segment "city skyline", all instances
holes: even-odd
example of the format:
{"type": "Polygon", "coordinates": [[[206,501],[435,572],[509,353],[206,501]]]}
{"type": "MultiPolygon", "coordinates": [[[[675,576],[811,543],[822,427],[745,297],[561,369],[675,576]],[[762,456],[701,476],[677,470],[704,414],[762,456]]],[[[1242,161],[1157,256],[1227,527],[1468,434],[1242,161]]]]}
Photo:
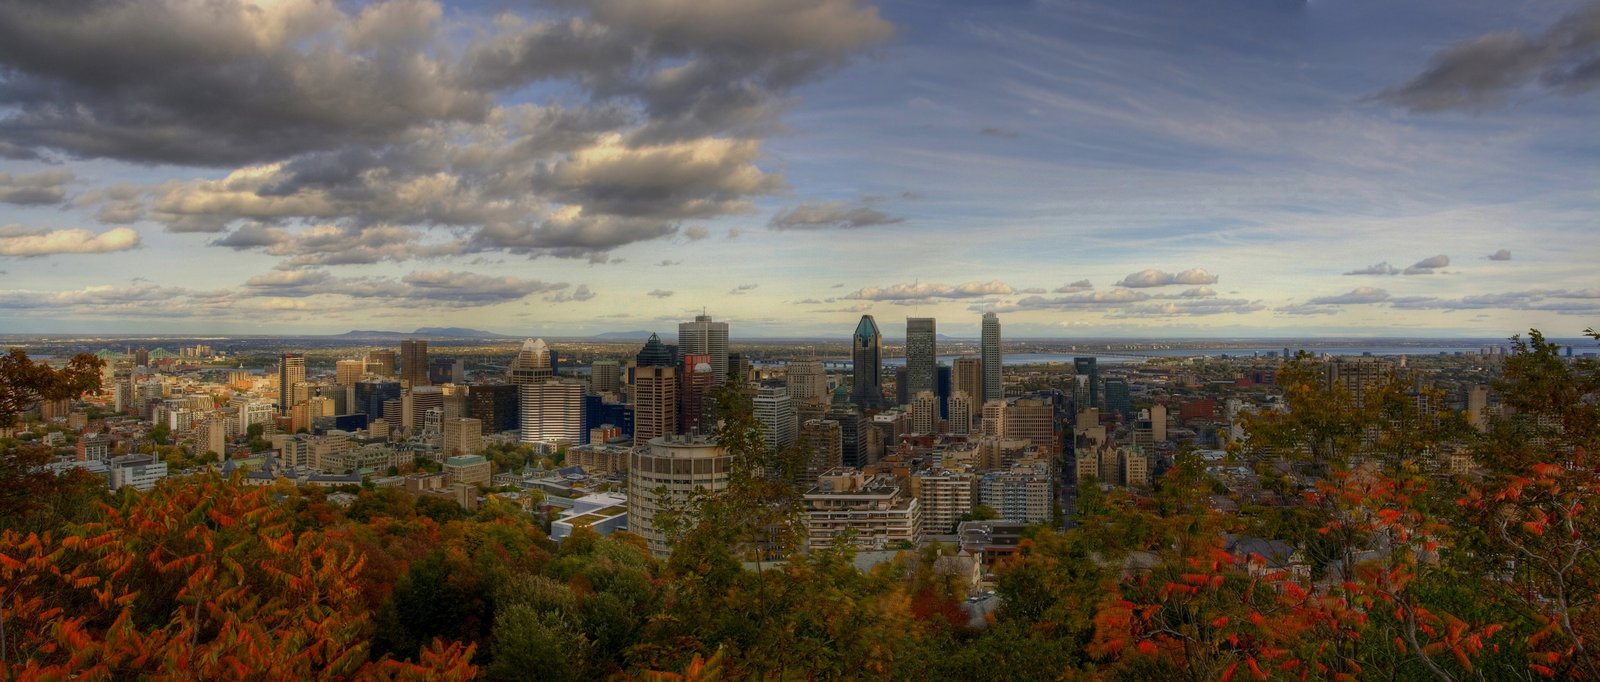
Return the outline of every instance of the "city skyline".
{"type": "Polygon", "coordinates": [[[222,2],[206,17],[173,0],[134,3],[0,8],[0,93],[9,104],[0,117],[0,333],[326,334],[356,329],[412,329],[418,320],[521,336],[573,336],[641,329],[663,332],[706,311],[738,337],[844,337],[863,313],[894,330],[903,318],[938,318],[942,335],[978,339],[982,313],[999,312],[1008,338],[1384,336],[1497,338],[1535,326],[1554,336],[1575,336],[1600,314],[1595,153],[1595,46],[1566,38],[1600,26],[1600,4],[1356,3],[1084,4],[859,2],[573,3],[499,16],[475,3],[286,1],[249,9],[222,2]],[[190,40],[162,46],[173,29],[190,40]]]}

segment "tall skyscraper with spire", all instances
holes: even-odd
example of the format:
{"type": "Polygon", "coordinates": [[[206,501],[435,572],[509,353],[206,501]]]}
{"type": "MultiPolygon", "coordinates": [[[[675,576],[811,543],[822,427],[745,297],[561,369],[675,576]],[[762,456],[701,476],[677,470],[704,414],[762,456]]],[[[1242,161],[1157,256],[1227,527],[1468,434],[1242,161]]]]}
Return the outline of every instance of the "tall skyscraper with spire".
{"type": "Polygon", "coordinates": [[[937,369],[936,322],[934,318],[906,318],[906,351],[907,385],[904,392],[910,400],[922,392],[937,394],[937,369]]]}
{"type": "Polygon", "coordinates": [[[980,356],[982,364],[983,380],[983,393],[980,399],[980,403],[1003,398],[1002,377],[1001,326],[997,316],[993,311],[984,314],[982,319],[980,356]]]}
{"type": "Polygon", "coordinates": [[[863,315],[853,335],[853,359],[852,402],[864,408],[881,408],[885,406],[881,385],[882,349],[882,337],[873,317],[869,315],[863,315]]]}
{"type": "Polygon", "coordinates": [[[681,355],[701,355],[710,356],[710,363],[718,386],[726,382],[729,374],[729,327],[727,322],[714,322],[709,315],[702,314],[695,317],[695,321],[679,323],[678,348],[681,355]]]}
{"type": "Polygon", "coordinates": [[[660,340],[658,335],[652,334],[636,357],[634,376],[634,445],[643,445],[648,443],[650,439],[677,433],[677,385],[676,362],[672,354],[660,340]]]}

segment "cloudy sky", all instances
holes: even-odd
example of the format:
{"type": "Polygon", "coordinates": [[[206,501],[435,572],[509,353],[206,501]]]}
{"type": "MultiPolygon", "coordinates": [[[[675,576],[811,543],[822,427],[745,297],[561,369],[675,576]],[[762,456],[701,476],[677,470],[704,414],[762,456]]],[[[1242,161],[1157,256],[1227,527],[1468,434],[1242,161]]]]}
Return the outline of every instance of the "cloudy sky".
{"type": "Polygon", "coordinates": [[[733,322],[735,337],[848,333],[864,311],[894,332],[903,316],[937,316],[945,334],[975,336],[981,312],[998,311],[1009,336],[1504,335],[1533,326],[1571,336],[1600,318],[1600,3],[1553,0],[1326,1],[882,2],[859,0],[556,0],[549,3],[289,0],[0,1],[0,332],[314,333],[456,325],[514,334],[581,335],[613,330],[662,329],[702,308],[733,322]]]}

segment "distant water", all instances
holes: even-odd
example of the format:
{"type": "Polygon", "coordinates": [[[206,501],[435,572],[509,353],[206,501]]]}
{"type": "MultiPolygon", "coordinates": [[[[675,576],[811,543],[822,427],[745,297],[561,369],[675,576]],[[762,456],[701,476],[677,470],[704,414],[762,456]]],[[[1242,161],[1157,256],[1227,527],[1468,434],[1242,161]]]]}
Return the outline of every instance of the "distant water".
{"type": "MultiPolygon", "coordinates": [[[[1283,346],[1275,347],[1210,349],[1204,348],[1170,349],[1132,351],[1127,353],[1086,351],[1075,353],[1008,353],[1003,355],[1003,363],[1008,366],[1055,364],[1071,364],[1077,357],[1095,357],[1099,365],[1138,363],[1155,357],[1220,357],[1225,355],[1232,358],[1281,355],[1283,346]]],[[[1324,353],[1336,356],[1421,356],[1445,354],[1477,355],[1484,346],[1478,345],[1419,345],[1415,346],[1290,346],[1290,353],[1304,350],[1320,357],[1324,353]]],[[[939,357],[941,364],[950,365],[958,357],[977,357],[971,355],[943,355],[939,357]]],[[[900,366],[906,364],[903,357],[884,358],[885,366],[900,366]]]]}

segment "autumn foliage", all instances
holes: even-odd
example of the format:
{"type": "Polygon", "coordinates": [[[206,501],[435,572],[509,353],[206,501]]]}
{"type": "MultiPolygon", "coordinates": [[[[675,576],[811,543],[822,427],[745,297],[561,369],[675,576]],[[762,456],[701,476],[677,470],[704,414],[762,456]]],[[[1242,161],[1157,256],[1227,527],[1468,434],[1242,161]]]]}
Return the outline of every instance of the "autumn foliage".
{"type": "Polygon", "coordinates": [[[1185,455],[1147,492],[1080,490],[1070,529],[1033,528],[1012,557],[992,567],[998,608],[974,617],[961,581],[933,569],[953,548],[931,545],[862,571],[848,546],[773,561],[797,545],[797,494],[785,481],[790,453],[765,451],[744,403],[728,398],[724,442],[744,459],[728,493],[704,498],[674,517],[675,552],[666,561],[650,555],[640,536],[577,531],[557,548],[527,513],[491,504],[475,513],[397,489],[364,489],[344,508],[318,489],[252,488],[214,476],[177,477],[143,494],[93,495],[43,478],[41,491],[93,507],[73,516],[6,516],[0,532],[0,659],[6,679],[701,680],[1467,680],[1600,678],[1600,462],[1600,373],[1592,360],[1566,361],[1535,333],[1508,358],[1498,390],[1508,410],[1479,433],[1452,412],[1421,409],[1438,397],[1397,382],[1375,388],[1361,401],[1321,382],[1316,361],[1300,357],[1278,373],[1288,411],[1261,414],[1231,464],[1254,467],[1272,503],[1232,499],[1238,511],[1218,511],[1219,489],[1199,459],[1185,455]],[[1470,458],[1471,469],[1445,466],[1446,455],[1470,458]]]}
{"type": "Polygon", "coordinates": [[[5,658],[16,680],[142,678],[158,679],[470,679],[472,646],[434,642],[411,663],[369,659],[370,613],[358,583],[364,558],[315,531],[296,532],[289,513],[274,499],[283,493],[270,487],[249,489],[211,477],[166,486],[107,512],[104,520],[40,534],[0,533],[0,594],[5,604],[5,658]]]}

